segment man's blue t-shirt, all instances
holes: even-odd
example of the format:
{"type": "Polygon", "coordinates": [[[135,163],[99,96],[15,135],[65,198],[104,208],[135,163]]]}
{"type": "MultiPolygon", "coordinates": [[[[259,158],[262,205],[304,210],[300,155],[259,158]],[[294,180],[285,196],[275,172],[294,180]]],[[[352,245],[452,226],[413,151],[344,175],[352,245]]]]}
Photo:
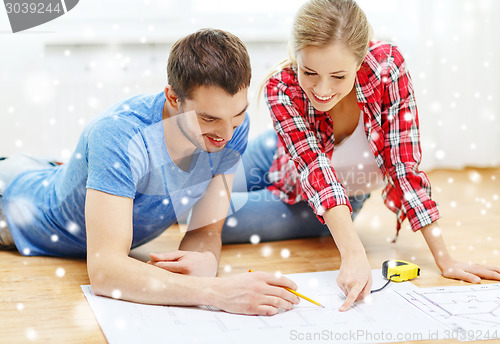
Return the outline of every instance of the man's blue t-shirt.
{"type": "Polygon", "coordinates": [[[89,123],[84,130],[69,162],[56,168],[25,172],[19,175],[4,191],[4,209],[8,225],[17,248],[24,255],[86,256],[85,201],[87,188],[133,199],[133,238],[132,247],[137,247],[155,238],[191,208],[203,195],[214,174],[232,174],[247,144],[249,124],[248,114],[242,125],[236,128],[231,139],[222,151],[213,154],[196,149],[190,171],[184,171],[174,164],[167,151],[162,115],[165,99],[164,92],[156,95],[142,95],[131,98],[115,105],[89,123]]]}

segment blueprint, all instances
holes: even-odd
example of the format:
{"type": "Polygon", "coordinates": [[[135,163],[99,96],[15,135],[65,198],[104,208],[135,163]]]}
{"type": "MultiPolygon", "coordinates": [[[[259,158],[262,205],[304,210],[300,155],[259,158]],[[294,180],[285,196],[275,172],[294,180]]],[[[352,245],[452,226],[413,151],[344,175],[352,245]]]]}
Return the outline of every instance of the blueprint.
{"type": "MultiPolygon", "coordinates": [[[[172,343],[273,343],[380,343],[441,338],[446,328],[402,296],[419,289],[409,282],[391,283],[383,291],[372,294],[364,300],[355,304],[353,308],[345,313],[337,311],[344,300],[344,295],[335,283],[339,271],[320,272],[285,275],[299,286],[299,292],[323,304],[324,309],[303,300],[292,310],[272,316],[248,316],[231,314],[206,307],[173,307],[145,305],[101,297],[93,295],[89,286],[81,287],[109,343],[167,342],[172,343]]],[[[373,270],[373,289],[377,289],[385,283],[380,270],[373,270]]]]}
{"type": "Polygon", "coordinates": [[[395,291],[398,293],[410,303],[420,310],[428,315],[447,329],[440,337],[450,339],[452,338],[464,341],[496,339],[500,338],[500,284],[495,284],[473,285],[453,287],[446,287],[424,288],[411,291],[395,291]]]}

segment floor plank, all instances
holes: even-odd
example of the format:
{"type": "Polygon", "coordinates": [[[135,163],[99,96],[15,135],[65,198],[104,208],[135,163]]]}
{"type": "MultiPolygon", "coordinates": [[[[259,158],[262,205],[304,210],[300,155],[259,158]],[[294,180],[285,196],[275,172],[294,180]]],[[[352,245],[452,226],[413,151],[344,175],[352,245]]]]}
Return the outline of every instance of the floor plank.
{"type": "MultiPolygon", "coordinates": [[[[24,257],[15,251],[0,251],[0,343],[48,342],[53,343],[107,343],[79,286],[89,283],[85,261],[81,259],[63,259],[43,257],[24,257]]],[[[439,203],[443,218],[439,222],[451,254],[458,260],[500,265],[500,168],[488,169],[469,169],[461,171],[438,170],[428,174],[433,185],[434,199],[439,203]]],[[[462,285],[466,283],[445,279],[441,276],[420,233],[412,233],[406,221],[396,243],[390,243],[395,234],[395,217],[382,203],[379,192],[374,192],[355,222],[355,226],[366,249],[372,268],[380,268],[384,260],[394,258],[412,261],[421,267],[421,276],[413,281],[418,287],[425,287],[447,285],[462,285]]],[[[340,257],[332,239],[327,237],[266,243],[224,246],[219,271],[220,277],[245,272],[250,268],[269,272],[294,273],[340,269],[340,257]]],[[[152,242],[133,251],[132,256],[145,261],[149,252],[158,252],[176,249],[182,235],[178,227],[174,226],[152,242]]]]}

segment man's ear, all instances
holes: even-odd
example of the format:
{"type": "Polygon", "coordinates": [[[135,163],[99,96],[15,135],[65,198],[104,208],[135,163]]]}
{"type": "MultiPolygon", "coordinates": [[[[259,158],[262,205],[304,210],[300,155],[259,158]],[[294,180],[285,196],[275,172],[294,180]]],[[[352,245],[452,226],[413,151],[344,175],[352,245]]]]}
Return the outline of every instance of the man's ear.
{"type": "Polygon", "coordinates": [[[178,96],[174,90],[173,90],[172,86],[168,85],[165,88],[164,92],[166,99],[166,100],[169,104],[174,110],[178,111],[180,109],[178,109],[180,101],[178,96]]]}

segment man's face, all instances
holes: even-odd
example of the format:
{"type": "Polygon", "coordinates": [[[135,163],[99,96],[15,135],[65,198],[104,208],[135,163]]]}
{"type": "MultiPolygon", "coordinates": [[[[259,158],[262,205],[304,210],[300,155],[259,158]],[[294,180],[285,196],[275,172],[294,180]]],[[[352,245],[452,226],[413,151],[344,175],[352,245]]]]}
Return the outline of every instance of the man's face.
{"type": "Polygon", "coordinates": [[[220,87],[212,86],[202,86],[195,89],[190,98],[184,100],[180,103],[177,117],[177,122],[180,129],[189,141],[202,150],[210,152],[216,152],[222,150],[231,138],[235,129],[244,122],[245,112],[248,106],[247,97],[247,87],[241,90],[233,96],[232,96],[220,87]]]}

